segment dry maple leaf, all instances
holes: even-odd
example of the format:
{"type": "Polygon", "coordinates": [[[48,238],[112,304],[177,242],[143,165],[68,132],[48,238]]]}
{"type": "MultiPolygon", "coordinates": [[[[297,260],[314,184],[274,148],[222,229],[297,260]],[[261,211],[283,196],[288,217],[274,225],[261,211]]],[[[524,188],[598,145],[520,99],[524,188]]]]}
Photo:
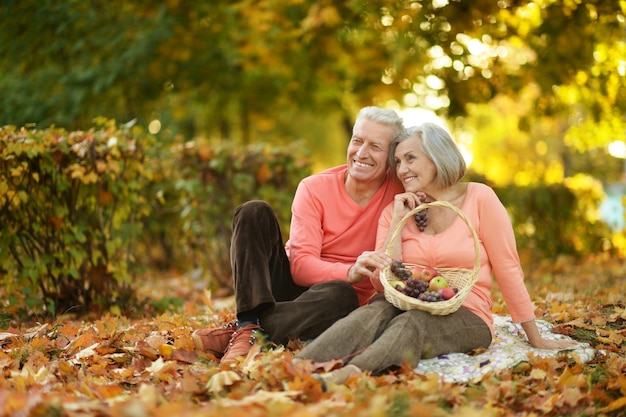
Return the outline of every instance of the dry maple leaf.
{"type": "Polygon", "coordinates": [[[225,370],[212,375],[206,385],[206,389],[209,393],[216,394],[223,391],[227,387],[231,386],[243,378],[236,372],[231,370],[225,370]]]}
{"type": "Polygon", "coordinates": [[[141,340],[136,343],[136,344],[139,354],[149,359],[155,361],[158,357],[158,352],[155,348],[151,347],[148,343],[142,340],[141,340]]]}
{"type": "Polygon", "coordinates": [[[298,398],[302,393],[299,391],[284,391],[272,392],[264,390],[259,390],[241,399],[237,399],[235,400],[226,398],[217,400],[221,406],[235,407],[253,405],[258,405],[267,410],[272,410],[283,407],[286,405],[290,405],[294,403],[294,398],[298,398]]]}
{"type": "Polygon", "coordinates": [[[196,353],[180,349],[176,349],[172,352],[171,357],[171,359],[180,362],[184,363],[191,364],[195,363],[198,359],[198,357],[196,353]]]}
{"type": "Polygon", "coordinates": [[[83,349],[74,355],[73,358],[68,361],[71,365],[74,365],[79,363],[84,359],[92,356],[97,355],[96,349],[99,345],[99,343],[95,343],[83,349]]]}
{"type": "Polygon", "coordinates": [[[152,348],[156,350],[158,350],[161,345],[164,345],[168,343],[168,339],[165,337],[159,334],[150,334],[144,341],[152,348]]]}
{"type": "Polygon", "coordinates": [[[314,362],[312,365],[312,371],[315,372],[328,372],[334,369],[341,368],[343,365],[343,361],[340,359],[335,359],[331,360],[322,362],[314,362]]]}
{"type": "Polygon", "coordinates": [[[573,387],[567,387],[561,391],[559,399],[556,404],[559,407],[564,407],[575,408],[586,396],[584,392],[577,388],[573,387]]]}
{"type": "Polygon", "coordinates": [[[606,413],[616,411],[622,409],[626,409],[626,396],[623,396],[613,401],[610,404],[605,407],[598,409],[598,411],[602,413],[606,413]]]}

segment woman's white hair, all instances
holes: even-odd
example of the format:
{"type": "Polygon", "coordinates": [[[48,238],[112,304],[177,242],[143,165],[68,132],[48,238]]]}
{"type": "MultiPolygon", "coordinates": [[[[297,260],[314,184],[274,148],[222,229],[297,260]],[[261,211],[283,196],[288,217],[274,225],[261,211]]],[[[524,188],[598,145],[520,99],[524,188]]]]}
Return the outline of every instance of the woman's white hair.
{"type": "Polygon", "coordinates": [[[465,175],[467,167],[464,159],[456,143],[447,130],[436,123],[426,122],[419,125],[411,127],[406,129],[405,133],[392,142],[389,155],[389,161],[394,177],[399,182],[396,171],[397,163],[394,154],[399,143],[411,137],[416,137],[420,140],[423,151],[436,167],[436,184],[439,189],[446,188],[460,181],[465,175]]]}

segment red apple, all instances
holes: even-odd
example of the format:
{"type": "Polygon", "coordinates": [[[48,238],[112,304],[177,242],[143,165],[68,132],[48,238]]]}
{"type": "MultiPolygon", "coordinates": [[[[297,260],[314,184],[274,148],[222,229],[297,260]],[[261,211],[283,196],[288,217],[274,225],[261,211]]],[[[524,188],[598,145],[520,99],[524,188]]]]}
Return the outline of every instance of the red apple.
{"type": "Polygon", "coordinates": [[[453,288],[449,287],[445,287],[440,289],[439,288],[439,292],[442,296],[444,300],[448,300],[455,296],[457,294],[456,293],[453,288]]]}
{"type": "Polygon", "coordinates": [[[447,282],[443,277],[439,275],[432,278],[429,284],[429,290],[432,291],[437,291],[443,288],[449,287],[447,282]]]}
{"type": "Polygon", "coordinates": [[[440,274],[435,268],[430,266],[427,266],[420,269],[419,274],[419,278],[423,280],[424,281],[429,282],[435,277],[440,276],[440,274]]]}

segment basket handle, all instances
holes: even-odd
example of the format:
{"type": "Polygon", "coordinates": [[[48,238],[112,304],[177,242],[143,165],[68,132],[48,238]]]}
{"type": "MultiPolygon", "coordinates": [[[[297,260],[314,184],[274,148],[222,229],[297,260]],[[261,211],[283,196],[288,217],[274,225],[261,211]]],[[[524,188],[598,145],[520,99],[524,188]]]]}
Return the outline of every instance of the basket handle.
{"type": "Polygon", "coordinates": [[[391,257],[393,249],[393,244],[401,233],[402,229],[408,220],[410,218],[415,214],[428,208],[437,206],[442,207],[446,207],[454,211],[467,225],[473,237],[475,253],[474,270],[478,272],[480,265],[480,253],[478,237],[471,223],[463,211],[454,205],[446,201],[435,201],[428,203],[424,203],[413,209],[402,218],[394,231],[386,249],[386,254],[391,257]]]}

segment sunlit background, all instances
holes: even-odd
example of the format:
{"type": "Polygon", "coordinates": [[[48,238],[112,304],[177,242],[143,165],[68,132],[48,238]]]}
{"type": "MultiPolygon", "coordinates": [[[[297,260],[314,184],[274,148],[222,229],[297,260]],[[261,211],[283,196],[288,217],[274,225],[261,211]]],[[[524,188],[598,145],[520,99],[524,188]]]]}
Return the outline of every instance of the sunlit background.
{"type": "Polygon", "coordinates": [[[164,144],[198,141],[240,144],[267,143],[275,147],[297,142],[310,155],[314,172],[343,162],[351,126],[360,106],[375,105],[397,109],[410,125],[426,119],[444,122],[458,142],[474,176],[496,186],[530,186],[560,184],[581,174],[601,183],[607,198],[601,212],[618,228],[623,226],[622,196],[626,179],[626,54],[624,2],[599,1],[541,0],[516,2],[485,0],[465,1],[356,2],[304,0],[295,2],[255,1],[197,2],[190,5],[179,0],[135,2],[112,0],[95,12],[81,0],[53,3],[26,0],[0,5],[3,23],[0,29],[0,125],[62,126],[72,129],[88,129],[95,117],[102,116],[124,123],[133,120],[164,144]]]}

